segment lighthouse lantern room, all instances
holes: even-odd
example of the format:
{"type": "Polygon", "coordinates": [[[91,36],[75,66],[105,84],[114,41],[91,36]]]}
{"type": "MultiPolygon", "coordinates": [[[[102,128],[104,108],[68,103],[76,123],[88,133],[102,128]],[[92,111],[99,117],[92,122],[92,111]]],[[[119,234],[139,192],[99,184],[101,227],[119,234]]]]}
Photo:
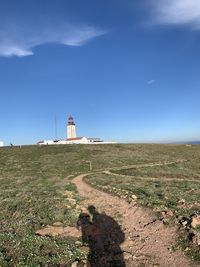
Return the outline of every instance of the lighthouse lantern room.
{"type": "Polygon", "coordinates": [[[68,119],[67,130],[67,135],[68,139],[75,138],[76,138],[76,128],[73,117],[71,115],[68,119]]]}

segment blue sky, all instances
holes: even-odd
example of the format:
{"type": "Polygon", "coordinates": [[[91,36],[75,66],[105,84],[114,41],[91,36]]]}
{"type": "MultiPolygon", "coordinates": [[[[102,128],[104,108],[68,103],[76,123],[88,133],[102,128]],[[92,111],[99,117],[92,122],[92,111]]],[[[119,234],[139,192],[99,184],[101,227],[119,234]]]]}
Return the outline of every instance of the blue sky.
{"type": "Polygon", "coordinates": [[[66,138],[66,120],[70,114],[74,116],[79,136],[101,137],[103,139],[124,142],[154,142],[161,141],[168,142],[200,139],[200,74],[200,0],[83,0],[17,0],[0,0],[0,90],[1,94],[0,117],[0,139],[7,144],[11,142],[15,144],[30,144],[45,139],[51,139],[55,137],[55,126],[54,122],[56,113],[58,138],[66,138]]]}

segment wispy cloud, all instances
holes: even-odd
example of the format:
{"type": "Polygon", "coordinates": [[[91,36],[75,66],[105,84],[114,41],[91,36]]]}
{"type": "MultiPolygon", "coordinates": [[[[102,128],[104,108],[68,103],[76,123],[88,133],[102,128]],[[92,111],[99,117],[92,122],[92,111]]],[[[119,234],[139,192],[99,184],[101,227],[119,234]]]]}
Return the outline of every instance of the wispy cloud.
{"type": "Polygon", "coordinates": [[[156,23],[164,25],[187,25],[191,27],[193,29],[200,30],[200,1],[198,0],[151,0],[151,4],[153,11],[153,17],[154,23],[156,23]]]}
{"type": "Polygon", "coordinates": [[[33,29],[23,25],[19,25],[11,26],[6,25],[6,27],[0,29],[0,56],[9,57],[15,56],[20,57],[29,56],[34,54],[33,50],[34,47],[49,43],[54,43],[61,44],[69,46],[81,46],[90,40],[94,38],[102,35],[106,33],[106,31],[98,29],[94,27],[90,26],[76,26],[65,24],[59,25],[38,25],[33,29]]]}
{"type": "Polygon", "coordinates": [[[150,85],[156,82],[157,81],[153,79],[151,80],[150,80],[146,83],[149,85],[150,85]]]}

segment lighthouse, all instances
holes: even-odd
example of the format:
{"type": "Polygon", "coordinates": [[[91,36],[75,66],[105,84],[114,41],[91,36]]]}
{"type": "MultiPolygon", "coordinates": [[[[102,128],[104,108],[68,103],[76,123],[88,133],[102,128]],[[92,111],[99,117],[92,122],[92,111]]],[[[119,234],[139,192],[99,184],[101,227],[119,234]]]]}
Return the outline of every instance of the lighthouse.
{"type": "Polygon", "coordinates": [[[75,138],[76,138],[76,128],[73,117],[71,115],[68,119],[67,130],[67,135],[68,139],[75,138]]]}

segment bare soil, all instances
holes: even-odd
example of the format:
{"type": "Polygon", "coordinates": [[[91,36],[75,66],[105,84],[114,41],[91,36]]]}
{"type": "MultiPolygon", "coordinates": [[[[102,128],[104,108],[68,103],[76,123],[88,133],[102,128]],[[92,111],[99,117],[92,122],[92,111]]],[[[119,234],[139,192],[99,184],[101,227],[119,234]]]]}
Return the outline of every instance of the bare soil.
{"type": "MultiPolygon", "coordinates": [[[[162,177],[162,181],[176,181],[180,182],[181,181],[185,181],[186,179],[182,178],[166,177],[162,177]]],[[[106,171],[101,171],[104,173],[110,175],[125,177],[131,177],[125,174],[120,174],[112,172],[109,170],[104,170],[106,171]]],[[[158,181],[161,178],[159,177],[160,178],[156,177],[152,177],[148,176],[148,180],[158,181]]],[[[186,180],[190,182],[195,182],[200,183],[200,180],[198,179],[199,180],[195,179],[188,179],[186,180]]],[[[142,177],[140,178],[144,178],[146,177],[142,177]]],[[[139,177],[138,175],[137,177],[139,177]]]]}
{"type": "Polygon", "coordinates": [[[37,231],[36,232],[37,235],[44,236],[54,236],[52,237],[59,236],[63,237],[68,236],[75,237],[79,238],[81,235],[79,230],[75,227],[71,227],[69,226],[65,227],[58,225],[60,226],[55,225],[51,226],[49,225],[44,228],[37,231]]]}
{"type": "Polygon", "coordinates": [[[168,266],[180,267],[197,266],[186,257],[182,251],[172,249],[175,245],[177,236],[176,227],[168,227],[164,226],[162,221],[156,219],[153,213],[150,209],[138,207],[135,201],[129,203],[122,199],[103,192],[93,188],[89,185],[85,183],[83,179],[87,174],[81,174],[74,179],[73,181],[77,187],[80,196],[83,197],[82,208],[82,212],[87,212],[87,207],[91,205],[95,206],[99,213],[105,214],[113,218],[117,221],[125,235],[125,241],[120,245],[126,267],[141,266],[153,267],[158,266],[166,267],[168,266]]]}

